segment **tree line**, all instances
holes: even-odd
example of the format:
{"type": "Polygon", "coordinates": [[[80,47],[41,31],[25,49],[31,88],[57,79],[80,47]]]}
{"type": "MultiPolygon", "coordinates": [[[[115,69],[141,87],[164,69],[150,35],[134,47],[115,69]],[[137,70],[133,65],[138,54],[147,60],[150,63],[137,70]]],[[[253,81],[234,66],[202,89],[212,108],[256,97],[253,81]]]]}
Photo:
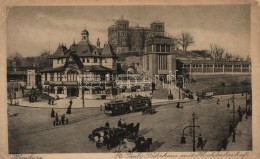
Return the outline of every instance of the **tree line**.
{"type": "Polygon", "coordinates": [[[43,51],[37,56],[33,56],[25,57],[18,52],[13,53],[8,55],[7,58],[7,67],[33,67],[37,68],[42,69],[46,67],[50,66],[50,55],[48,51],[43,51]]]}

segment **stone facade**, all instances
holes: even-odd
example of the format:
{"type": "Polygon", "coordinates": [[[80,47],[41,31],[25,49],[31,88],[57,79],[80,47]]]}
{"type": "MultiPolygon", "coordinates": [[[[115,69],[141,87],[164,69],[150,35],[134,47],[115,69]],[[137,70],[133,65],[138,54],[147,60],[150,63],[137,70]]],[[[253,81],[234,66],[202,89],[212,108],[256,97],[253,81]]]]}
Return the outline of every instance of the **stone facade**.
{"type": "Polygon", "coordinates": [[[141,27],[137,25],[138,26],[130,27],[129,24],[129,20],[120,19],[116,21],[116,23],[108,28],[108,43],[112,45],[115,50],[117,51],[117,53],[127,52],[144,50],[145,42],[146,40],[150,38],[158,35],[163,36],[164,34],[164,22],[155,21],[150,24],[150,27],[141,27]]]}

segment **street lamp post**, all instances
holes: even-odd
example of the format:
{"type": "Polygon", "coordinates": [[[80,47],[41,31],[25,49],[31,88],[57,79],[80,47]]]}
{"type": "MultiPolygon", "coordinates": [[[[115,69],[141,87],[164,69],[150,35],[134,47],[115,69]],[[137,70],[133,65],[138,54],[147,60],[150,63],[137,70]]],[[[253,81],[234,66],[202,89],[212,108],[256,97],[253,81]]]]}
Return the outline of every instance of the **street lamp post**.
{"type": "Polygon", "coordinates": [[[193,145],[193,152],[197,151],[196,150],[195,143],[196,145],[195,134],[195,129],[196,127],[199,128],[201,127],[199,125],[195,125],[195,120],[196,116],[195,112],[192,113],[193,121],[193,125],[191,126],[186,126],[183,130],[183,134],[181,138],[181,142],[179,143],[184,144],[186,144],[186,140],[184,134],[185,129],[191,127],[193,128],[193,141],[192,139],[193,145]]]}
{"type": "MultiPolygon", "coordinates": [[[[87,82],[87,81],[88,80],[84,80],[84,77],[83,75],[82,81],[82,85],[81,83],[82,87],[82,99],[83,109],[85,106],[85,100],[84,96],[85,90],[85,86],[82,86],[87,84],[87,82]],[[83,81],[86,81],[86,84],[85,82],[83,81]]],[[[89,72],[89,70],[86,70],[86,72],[89,72]]]]}
{"type": "Polygon", "coordinates": [[[195,119],[196,115],[193,111],[192,115],[193,119],[193,152],[195,152],[195,142],[196,144],[195,135],[195,119]]]}
{"type": "Polygon", "coordinates": [[[176,75],[177,73],[176,72],[179,70],[175,70],[175,87],[176,89],[177,84],[176,79],[176,75]]]}

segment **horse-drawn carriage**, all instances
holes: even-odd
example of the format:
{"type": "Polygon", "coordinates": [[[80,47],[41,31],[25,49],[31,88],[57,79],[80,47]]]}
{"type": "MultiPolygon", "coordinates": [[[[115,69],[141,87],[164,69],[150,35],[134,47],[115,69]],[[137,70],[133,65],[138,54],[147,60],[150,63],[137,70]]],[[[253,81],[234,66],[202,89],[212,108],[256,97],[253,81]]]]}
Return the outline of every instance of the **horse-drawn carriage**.
{"type": "Polygon", "coordinates": [[[214,95],[213,92],[199,91],[195,94],[199,97],[201,98],[199,99],[211,99],[213,96],[214,95]]]}
{"type": "Polygon", "coordinates": [[[115,128],[102,127],[94,129],[90,135],[89,136],[89,140],[94,142],[96,143],[96,147],[99,148],[106,145],[108,150],[112,150],[110,149],[115,147],[117,152],[122,151],[121,148],[125,147],[127,150],[127,152],[131,152],[136,151],[140,152],[149,151],[150,146],[152,143],[152,139],[150,138],[146,140],[142,136],[141,140],[138,134],[139,128],[139,124],[138,122],[135,126],[134,123],[133,123],[126,125],[122,125],[121,127],[115,128]],[[126,142],[132,144],[127,144],[128,146],[124,146],[126,142]],[[131,146],[128,145],[133,145],[131,146]]]}
{"type": "Polygon", "coordinates": [[[112,101],[108,103],[105,104],[105,114],[117,115],[129,113],[135,111],[143,111],[152,107],[152,104],[150,98],[148,97],[137,96],[137,97],[130,98],[126,100],[122,100],[112,101]]]}

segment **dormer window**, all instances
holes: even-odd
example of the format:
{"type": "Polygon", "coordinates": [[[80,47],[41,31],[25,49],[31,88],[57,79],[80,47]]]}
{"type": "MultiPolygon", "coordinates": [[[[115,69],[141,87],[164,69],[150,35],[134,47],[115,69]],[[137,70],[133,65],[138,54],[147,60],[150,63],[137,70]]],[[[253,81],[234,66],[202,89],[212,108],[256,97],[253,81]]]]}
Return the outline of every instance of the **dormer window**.
{"type": "Polygon", "coordinates": [[[82,62],[85,63],[85,58],[82,58],[82,62]]]}
{"type": "Polygon", "coordinates": [[[87,58],[87,63],[89,63],[89,58],[87,58]]]}

